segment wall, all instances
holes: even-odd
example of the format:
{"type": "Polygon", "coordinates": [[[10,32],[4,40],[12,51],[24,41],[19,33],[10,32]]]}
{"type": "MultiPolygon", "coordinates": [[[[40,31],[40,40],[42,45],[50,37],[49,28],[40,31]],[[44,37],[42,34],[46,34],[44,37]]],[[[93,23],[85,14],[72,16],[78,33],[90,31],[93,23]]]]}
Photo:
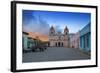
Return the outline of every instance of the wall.
{"type": "MultiPolygon", "coordinates": [[[[11,54],[10,49],[10,1],[12,0],[0,0],[0,73],[11,73],[10,70],[10,52],[11,54]]],[[[96,68],[88,68],[74,69],[57,70],[47,71],[43,71],[33,72],[36,73],[99,73],[100,71],[100,67],[96,68]]],[[[73,4],[71,3],[75,4],[76,3],[81,4],[85,4],[89,5],[87,4],[92,5],[90,4],[97,5],[95,4],[99,5],[99,9],[100,7],[100,0],[38,0],[38,1],[44,1],[51,2],[56,2],[61,3],[59,2],[64,3],[69,3],[73,4]]],[[[34,73],[32,72],[21,72],[24,73],[34,73]]],[[[100,32],[100,25],[99,25],[98,26],[99,29],[98,29],[100,32]]],[[[99,67],[100,65],[100,58],[99,56],[99,67]]],[[[100,52],[100,44],[98,50],[100,52]]],[[[100,33],[99,33],[98,37],[100,37],[100,33]]],[[[100,57],[100,54],[99,52],[98,54],[100,57]]],[[[100,13],[100,8],[99,11],[98,13],[100,13]]],[[[98,24],[100,24],[100,22],[98,23],[98,24]]],[[[98,39],[99,41],[100,39],[100,38],[98,39]]],[[[99,44],[100,42],[100,41],[98,42],[99,44]]],[[[35,0],[32,1],[37,1],[35,0]]],[[[100,14],[98,15],[99,16],[100,16],[100,14]]],[[[100,18],[98,18],[98,19],[99,20],[100,18]]]]}
{"type": "Polygon", "coordinates": [[[90,30],[91,24],[87,24],[84,28],[80,30],[80,49],[86,52],[90,52],[91,51],[90,47],[91,49],[91,44],[90,46],[91,42],[91,28],[90,30]]]}

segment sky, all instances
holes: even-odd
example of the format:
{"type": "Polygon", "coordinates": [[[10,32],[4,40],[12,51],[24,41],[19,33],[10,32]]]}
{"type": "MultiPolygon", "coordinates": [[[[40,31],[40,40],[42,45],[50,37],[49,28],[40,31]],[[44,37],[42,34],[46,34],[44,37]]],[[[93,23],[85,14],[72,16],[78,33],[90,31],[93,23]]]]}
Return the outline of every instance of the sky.
{"type": "Polygon", "coordinates": [[[91,20],[91,15],[90,13],[86,13],[72,12],[60,12],[56,11],[58,12],[52,11],[44,11],[28,10],[23,10],[22,13],[22,21],[23,31],[34,32],[38,32],[44,34],[48,34],[51,26],[55,26],[54,27],[57,32],[61,31],[59,32],[63,32],[64,29],[67,25],[68,30],[69,28],[69,33],[75,33],[82,29],[82,28],[88,24],[91,20]]]}

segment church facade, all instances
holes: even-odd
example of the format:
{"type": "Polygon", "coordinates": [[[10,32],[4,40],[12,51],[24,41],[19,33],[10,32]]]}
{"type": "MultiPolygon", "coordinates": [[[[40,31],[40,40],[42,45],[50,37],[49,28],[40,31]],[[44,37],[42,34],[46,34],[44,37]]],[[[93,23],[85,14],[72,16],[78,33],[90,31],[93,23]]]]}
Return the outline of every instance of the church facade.
{"type": "Polygon", "coordinates": [[[52,25],[49,32],[49,46],[52,47],[69,47],[69,31],[67,27],[66,26],[64,30],[63,33],[59,32],[56,31],[52,25]]]}

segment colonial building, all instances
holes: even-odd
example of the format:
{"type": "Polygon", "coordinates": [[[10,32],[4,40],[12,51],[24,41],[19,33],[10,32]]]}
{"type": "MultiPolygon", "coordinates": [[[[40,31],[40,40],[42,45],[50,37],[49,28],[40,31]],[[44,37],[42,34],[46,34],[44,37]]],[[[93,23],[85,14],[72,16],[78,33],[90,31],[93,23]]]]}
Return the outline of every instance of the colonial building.
{"type": "Polygon", "coordinates": [[[89,23],[89,24],[85,26],[81,31],[80,29],[80,49],[84,51],[84,52],[88,52],[88,54],[91,50],[91,23],[89,23]]]}
{"type": "Polygon", "coordinates": [[[27,50],[31,49],[31,47],[36,45],[36,42],[35,41],[37,40],[32,37],[30,37],[28,32],[23,32],[22,38],[22,42],[23,50],[27,50]]]}
{"type": "Polygon", "coordinates": [[[74,33],[70,33],[69,35],[70,41],[70,48],[74,48],[74,43],[75,43],[74,39],[75,35],[74,33]]]}
{"type": "Polygon", "coordinates": [[[71,34],[70,35],[70,48],[74,48],[79,49],[79,32],[71,34]]]}
{"type": "Polygon", "coordinates": [[[69,31],[67,27],[66,26],[63,32],[64,33],[58,32],[56,31],[53,26],[50,28],[49,35],[49,45],[52,47],[69,47],[69,31]]]}
{"type": "Polygon", "coordinates": [[[46,36],[36,33],[28,32],[23,31],[22,36],[22,42],[23,50],[29,50],[34,46],[36,46],[41,43],[43,44],[43,43],[47,44],[45,45],[48,46],[48,40],[46,36]]]}
{"type": "Polygon", "coordinates": [[[22,38],[22,42],[23,50],[27,49],[28,47],[27,42],[28,44],[28,33],[27,32],[23,32],[22,38]]]}

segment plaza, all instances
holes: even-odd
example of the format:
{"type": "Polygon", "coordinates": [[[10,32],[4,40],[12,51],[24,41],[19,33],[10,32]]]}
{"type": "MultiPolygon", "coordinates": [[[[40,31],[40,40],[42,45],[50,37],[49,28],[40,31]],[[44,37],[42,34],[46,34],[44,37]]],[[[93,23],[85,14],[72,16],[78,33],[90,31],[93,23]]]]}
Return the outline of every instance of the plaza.
{"type": "Polygon", "coordinates": [[[91,56],[85,53],[84,53],[78,49],[72,48],[58,47],[48,47],[45,51],[41,52],[37,51],[39,52],[32,52],[24,53],[22,58],[24,59],[22,59],[23,63],[32,62],[41,62],[54,61],[64,61],[71,60],[69,61],[74,60],[86,60],[91,58],[91,56]]]}

